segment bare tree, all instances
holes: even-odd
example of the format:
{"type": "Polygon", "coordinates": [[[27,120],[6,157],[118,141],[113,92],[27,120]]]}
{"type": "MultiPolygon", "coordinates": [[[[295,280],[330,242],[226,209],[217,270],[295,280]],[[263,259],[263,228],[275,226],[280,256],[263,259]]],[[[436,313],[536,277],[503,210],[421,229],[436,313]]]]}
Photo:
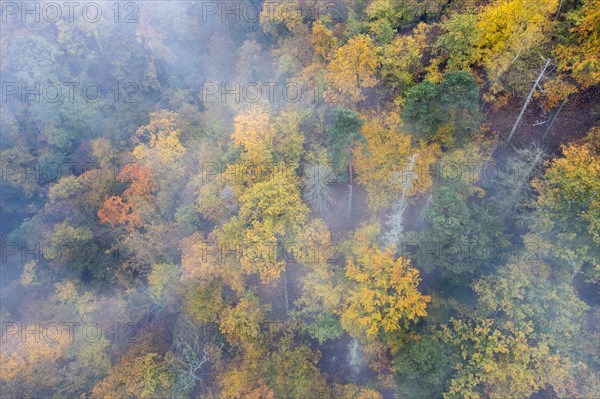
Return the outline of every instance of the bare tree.
{"type": "Polygon", "coordinates": [[[500,210],[506,217],[514,215],[521,203],[529,196],[531,188],[530,180],[541,167],[546,156],[543,150],[536,146],[526,149],[517,151],[517,154],[507,160],[507,166],[506,171],[499,176],[500,191],[496,194],[500,210]]]}
{"type": "Polygon", "coordinates": [[[190,392],[195,388],[197,384],[203,382],[203,374],[200,372],[205,364],[211,360],[210,355],[210,337],[202,328],[198,328],[190,319],[185,318],[175,337],[173,345],[174,351],[170,359],[171,365],[178,375],[178,384],[181,389],[186,392],[190,392]]]}
{"type": "Polygon", "coordinates": [[[409,158],[408,170],[402,173],[397,177],[402,184],[402,194],[399,200],[394,206],[394,210],[386,224],[388,229],[383,237],[386,247],[397,246],[404,236],[404,230],[403,226],[404,218],[404,213],[408,205],[407,198],[407,192],[413,180],[418,179],[418,175],[413,171],[418,154],[415,154],[409,158]]]}
{"type": "Polygon", "coordinates": [[[552,60],[551,59],[547,59],[545,64],[532,87],[530,92],[512,129],[507,139],[507,143],[510,143],[511,139],[519,125],[524,114],[532,98],[536,88],[538,87],[539,83],[545,72],[552,60]]]}
{"type": "Polygon", "coordinates": [[[333,203],[333,199],[329,185],[335,180],[335,176],[331,166],[324,164],[314,164],[307,167],[305,170],[306,177],[304,182],[305,190],[305,198],[312,208],[317,211],[323,216],[328,212],[329,206],[333,203]]]}

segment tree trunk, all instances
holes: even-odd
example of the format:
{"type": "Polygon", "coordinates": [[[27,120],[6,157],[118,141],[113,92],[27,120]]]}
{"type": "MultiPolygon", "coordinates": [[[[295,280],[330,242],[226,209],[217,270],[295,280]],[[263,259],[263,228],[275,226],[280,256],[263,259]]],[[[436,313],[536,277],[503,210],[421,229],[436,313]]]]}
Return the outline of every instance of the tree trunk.
{"type": "Polygon", "coordinates": [[[427,211],[431,203],[433,196],[433,195],[434,194],[430,193],[426,202],[422,210],[421,211],[418,220],[420,224],[423,220],[424,220],[426,211],[427,211]]]}
{"type": "Polygon", "coordinates": [[[353,191],[353,182],[352,161],[352,154],[350,154],[350,158],[348,164],[349,182],[349,186],[348,203],[347,216],[350,217],[352,211],[353,191]]]}
{"type": "Polygon", "coordinates": [[[540,161],[543,153],[542,149],[539,149],[535,158],[531,164],[525,175],[518,179],[517,187],[513,191],[511,194],[510,200],[513,204],[510,211],[514,214],[516,212],[519,202],[517,201],[522,190],[524,184],[529,184],[529,178],[533,172],[535,168],[540,161]]]}
{"type": "Polygon", "coordinates": [[[391,216],[387,224],[389,226],[389,230],[385,235],[383,240],[387,241],[386,246],[389,249],[392,245],[396,245],[402,238],[404,234],[403,231],[404,213],[408,206],[407,199],[406,201],[407,192],[413,178],[413,170],[418,154],[415,154],[409,158],[410,161],[408,171],[400,176],[403,180],[402,184],[403,186],[402,196],[397,204],[397,208],[391,216]]]}
{"type": "Polygon", "coordinates": [[[556,120],[558,115],[566,103],[568,99],[569,98],[565,98],[565,99],[561,104],[556,112],[552,117],[548,126],[542,138],[541,142],[543,143],[547,135],[550,131],[553,125],[556,120]]]}
{"type": "Polygon", "coordinates": [[[284,269],[283,273],[284,291],[285,308],[286,314],[286,316],[289,311],[289,302],[288,298],[287,279],[287,269],[284,269]]]}
{"type": "Polygon", "coordinates": [[[519,125],[524,114],[530,102],[535,91],[535,89],[538,85],[545,72],[545,71],[550,64],[552,59],[547,59],[545,64],[542,70],[538,76],[530,92],[512,129],[507,140],[507,143],[510,143],[511,139],[519,125]]]}

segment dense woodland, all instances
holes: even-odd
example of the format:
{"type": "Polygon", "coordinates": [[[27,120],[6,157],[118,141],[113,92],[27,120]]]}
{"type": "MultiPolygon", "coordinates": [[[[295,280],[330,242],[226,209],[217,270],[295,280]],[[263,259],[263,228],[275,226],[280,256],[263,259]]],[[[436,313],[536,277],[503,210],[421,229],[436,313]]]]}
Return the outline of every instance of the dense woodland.
{"type": "Polygon", "coordinates": [[[98,2],[102,16],[76,8],[71,19],[63,3],[62,16],[46,2],[2,2],[1,59],[2,254],[0,320],[2,324],[0,384],[1,398],[400,399],[598,398],[600,390],[600,0],[253,0],[249,1],[176,1],[98,2]]]}

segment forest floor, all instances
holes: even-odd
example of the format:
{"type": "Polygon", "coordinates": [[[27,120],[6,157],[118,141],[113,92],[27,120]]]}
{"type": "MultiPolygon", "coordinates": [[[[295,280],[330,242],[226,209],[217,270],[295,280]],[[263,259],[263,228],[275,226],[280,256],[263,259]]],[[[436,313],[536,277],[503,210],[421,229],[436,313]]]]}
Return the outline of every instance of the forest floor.
{"type": "MultiPolygon", "coordinates": [[[[549,155],[554,155],[558,153],[561,144],[583,138],[591,128],[600,121],[600,106],[597,100],[600,96],[600,84],[578,94],[565,104],[545,139],[545,146],[549,155]]],[[[547,128],[547,122],[551,119],[551,114],[543,110],[538,101],[534,99],[529,105],[517,130],[511,141],[516,148],[523,148],[533,143],[539,143],[547,128]]],[[[496,133],[507,139],[526,99],[516,98],[500,109],[494,109],[488,105],[483,108],[484,125],[490,129],[490,133],[496,133]]]]}

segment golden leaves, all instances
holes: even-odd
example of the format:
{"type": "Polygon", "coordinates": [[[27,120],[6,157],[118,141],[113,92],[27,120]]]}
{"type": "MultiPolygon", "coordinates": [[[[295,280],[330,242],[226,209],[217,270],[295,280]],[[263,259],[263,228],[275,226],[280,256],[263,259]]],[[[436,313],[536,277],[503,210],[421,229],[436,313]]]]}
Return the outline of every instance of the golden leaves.
{"type": "Polygon", "coordinates": [[[393,250],[389,248],[383,251],[371,246],[357,254],[357,260],[349,259],[346,270],[346,277],[355,283],[350,290],[348,299],[341,315],[341,322],[345,329],[353,336],[357,337],[366,336],[375,336],[381,332],[396,332],[404,330],[410,322],[415,321],[426,315],[426,307],[431,298],[423,295],[418,291],[419,271],[411,267],[409,261],[402,258],[394,259],[393,250]]]}
{"type": "Polygon", "coordinates": [[[371,38],[365,35],[359,35],[352,38],[343,46],[338,49],[335,57],[328,66],[326,78],[330,84],[324,94],[326,101],[335,103],[339,101],[349,106],[365,99],[361,89],[374,87],[378,82],[376,76],[376,72],[379,65],[375,45],[371,38]]]}

